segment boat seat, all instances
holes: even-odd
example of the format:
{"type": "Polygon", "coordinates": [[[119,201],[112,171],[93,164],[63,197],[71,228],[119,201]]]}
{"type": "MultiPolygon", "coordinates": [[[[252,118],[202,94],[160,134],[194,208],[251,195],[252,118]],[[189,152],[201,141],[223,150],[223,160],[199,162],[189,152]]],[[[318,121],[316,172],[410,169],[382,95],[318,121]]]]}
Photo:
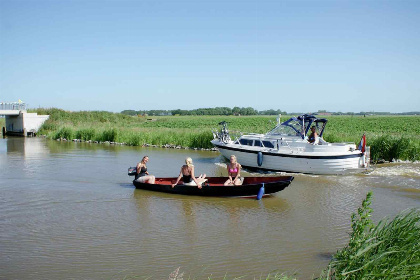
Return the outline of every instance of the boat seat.
{"type": "Polygon", "coordinates": [[[326,145],[329,143],[327,142],[321,137],[319,137],[318,145],[326,145]]]}

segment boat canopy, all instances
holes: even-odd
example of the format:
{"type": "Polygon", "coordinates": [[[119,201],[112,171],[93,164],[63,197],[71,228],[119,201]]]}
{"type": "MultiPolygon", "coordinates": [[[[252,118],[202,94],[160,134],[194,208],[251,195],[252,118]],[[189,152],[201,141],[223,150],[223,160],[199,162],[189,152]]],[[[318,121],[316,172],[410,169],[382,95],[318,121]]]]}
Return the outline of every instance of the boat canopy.
{"type": "Polygon", "coordinates": [[[272,135],[295,136],[299,136],[303,139],[307,135],[309,130],[312,125],[316,127],[316,131],[317,131],[320,137],[322,137],[326,124],[328,120],[326,119],[318,119],[313,115],[306,114],[295,117],[293,117],[286,121],[278,125],[273,129],[266,134],[268,135],[272,135]]]}

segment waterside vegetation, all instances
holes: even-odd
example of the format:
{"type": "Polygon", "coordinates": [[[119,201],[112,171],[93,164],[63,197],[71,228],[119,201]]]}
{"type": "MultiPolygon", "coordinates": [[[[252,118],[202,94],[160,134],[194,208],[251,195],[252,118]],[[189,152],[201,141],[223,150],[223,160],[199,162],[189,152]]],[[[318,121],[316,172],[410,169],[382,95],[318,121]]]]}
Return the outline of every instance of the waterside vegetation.
{"type": "MultiPolygon", "coordinates": [[[[159,146],[168,145],[195,148],[211,148],[212,129],[217,129],[218,123],[224,120],[228,122],[229,128],[235,136],[235,131],[259,133],[264,133],[275,126],[276,116],[155,116],[151,117],[145,116],[131,116],[123,114],[100,111],[90,111],[70,112],[59,109],[52,108],[33,110],[39,114],[47,114],[51,117],[42,127],[39,133],[53,139],[79,139],[83,141],[114,142],[124,143],[128,145],[141,146],[146,144],[159,146]]],[[[324,137],[327,142],[353,142],[358,143],[364,132],[367,138],[367,143],[371,148],[371,158],[374,162],[382,160],[389,161],[398,160],[420,161],[420,116],[324,116],[329,119],[324,137]]],[[[282,121],[286,120],[289,116],[282,116],[282,121]]]]}
{"type": "Polygon", "coordinates": [[[319,279],[321,280],[338,279],[405,279],[420,279],[420,209],[413,209],[404,211],[390,221],[383,219],[376,225],[372,222],[371,218],[372,208],[370,208],[372,193],[370,192],[356,213],[351,216],[352,226],[352,231],[350,235],[350,240],[347,246],[336,253],[333,257],[327,268],[319,279]]]}

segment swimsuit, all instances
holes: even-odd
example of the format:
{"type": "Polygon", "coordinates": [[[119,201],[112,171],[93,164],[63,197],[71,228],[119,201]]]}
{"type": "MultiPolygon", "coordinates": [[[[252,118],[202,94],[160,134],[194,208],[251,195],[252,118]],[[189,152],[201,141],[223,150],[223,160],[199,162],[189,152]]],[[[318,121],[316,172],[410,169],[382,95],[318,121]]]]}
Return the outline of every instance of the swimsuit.
{"type": "Polygon", "coordinates": [[[183,174],[183,180],[184,184],[192,182],[193,180],[191,176],[192,175],[187,175],[183,174]]]}
{"type": "Polygon", "coordinates": [[[147,168],[145,167],[141,167],[140,174],[139,172],[139,177],[142,177],[147,175],[146,172],[147,172],[147,168]]]}
{"type": "Polygon", "coordinates": [[[233,167],[229,168],[229,173],[237,173],[238,172],[238,168],[236,165],[234,169],[232,168],[233,167]]]}
{"type": "Polygon", "coordinates": [[[314,134],[311,134],[311,135],[308,140],[310,143],[315,142],[315,138],[314,134]]]}
{"type": "Polygon", "coordinates": [[[146,172],[147,172],[147,168],[145,167],[141,167],[140,172],[137,174],[136,175],[135,180],[139,179],[137,178],[143,177],[147,175],[146,172]]]}

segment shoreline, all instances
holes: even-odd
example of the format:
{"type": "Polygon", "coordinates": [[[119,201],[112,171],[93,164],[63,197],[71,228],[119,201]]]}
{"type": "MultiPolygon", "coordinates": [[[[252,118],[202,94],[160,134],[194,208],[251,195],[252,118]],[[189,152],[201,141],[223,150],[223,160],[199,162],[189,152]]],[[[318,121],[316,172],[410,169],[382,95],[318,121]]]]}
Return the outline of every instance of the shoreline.
{"type": "MultiPolygon", "coordinates": [[[[123,142],[105,141],[87,140],[79,139],[73,139],[69,140],[65,138],[51,139],[46,135],[40,135],[36,137],[38,137],[60,142],[74,142],[79,143],[100,144],[113,145],[118,146],[145,147],[157,148],[168,149],[189,150],[202,151],[207,151],[216,152],[219,150],[215,147],[211,148],[205,148],[189,147],[180,145],[170,144],[164,144],[160,145],[145,143],[141,145],[132,145],[128,143],[123,142]]],[[[408,160],[394,159],[392,161],[388,161],[383,159],[376,161],[376,162],[371,159],[369,164],[377,164],[382,165],[380,164],[399,163],[404,163],[413,164],[420,163],[420,161],[416,160],[412,161],[408,160]]]]}
{"type": "MultiPolygon", "coordinates": [[[[64,138],[61,138],[57,139],[50,139],[50,140],[62,142],[73,142],[84,143],[99,144],[118,145],[122,146],[143,147],[161,148],[168,149],[176,149],[191,150],[212,151],[218,151],[218,149],[214,147],[212,148],[205,148],[189,147],[178,145],[172,144],[168,144],[158,145],[146,143],[141,145],[131,145],[128,143],[123,142],[103,141],[76,139],[69,140],[64,138]]],[[[47,139],[49,138],[45,135],[44,135],[37,136],[43,138],[47,139]]]]}

